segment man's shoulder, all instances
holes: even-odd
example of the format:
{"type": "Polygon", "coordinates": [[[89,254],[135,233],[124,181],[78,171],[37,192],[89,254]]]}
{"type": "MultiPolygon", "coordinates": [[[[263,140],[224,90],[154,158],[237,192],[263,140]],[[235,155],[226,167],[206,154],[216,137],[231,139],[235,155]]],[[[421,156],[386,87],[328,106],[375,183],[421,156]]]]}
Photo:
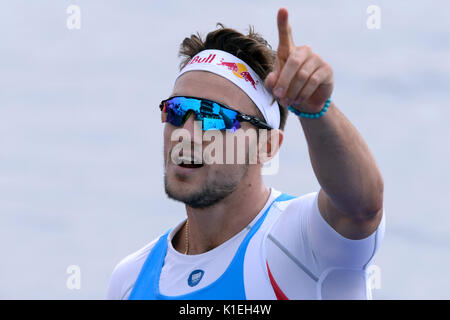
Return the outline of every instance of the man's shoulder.
{"type": "Polygon", "coordinates": [[[276,217],[270,232],[271,235],[281,241],[281,240],[294,243],[297,245],[299,233],[303,238],[305,240],[307,224],[310,216],[316,214],[315,210],[318,210],[317,201],[318,192],[311,192],[298,196],[294,196],[294,198],[284,201],[280,201],[274,204],[274,205],[279,212],[274,214],[279,215],[276,217]]]}
{"type": "Polygon", "coordinates": [[[140,268],[145,261],[149,253],[156,243],[159,238],[157,238],[152,241],[139,249],[123,258],[116,266],[114,270],[114,271],[119,270],[125,270],[132,269],[136,267],[140,268]]]}
{"type": "Polygon", "coordinates": [[[136,280],[139,274],[141,269],[147,258],[149,253],[156,243],[159,238],[156,239],[142,247],[136,251],[128,255],[117,264],[113,270],[108,287],[107,299],[124,299],[128,295],[136,280]]]}
{"type": "Polygon", "coordinates": [[[275,206],[281,210],[287,210],[291,211],[294,210],[298,212],[301,212],[302,210],[309,209],[314,209],[315,202],[318,195],[318,192],[312,192],[301,195],[302,196],[292,195],[294,198],[284,201],[280,201],[275,204],[275,206]]]}

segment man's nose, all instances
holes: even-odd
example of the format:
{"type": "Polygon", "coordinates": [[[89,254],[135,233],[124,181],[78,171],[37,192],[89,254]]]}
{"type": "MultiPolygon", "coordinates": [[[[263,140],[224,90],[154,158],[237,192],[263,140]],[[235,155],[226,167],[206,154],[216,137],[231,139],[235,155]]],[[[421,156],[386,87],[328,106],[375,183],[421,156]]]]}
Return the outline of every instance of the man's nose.
{"type": "Polygon", "coordinates": [[[192,142],[197,143],[202,143],[202,122],[195,119],[195,116],[193,112],[190,112],[187,116],[187,118],[183,124],[183,128],[189,131],[191,139],[192,142]]]}

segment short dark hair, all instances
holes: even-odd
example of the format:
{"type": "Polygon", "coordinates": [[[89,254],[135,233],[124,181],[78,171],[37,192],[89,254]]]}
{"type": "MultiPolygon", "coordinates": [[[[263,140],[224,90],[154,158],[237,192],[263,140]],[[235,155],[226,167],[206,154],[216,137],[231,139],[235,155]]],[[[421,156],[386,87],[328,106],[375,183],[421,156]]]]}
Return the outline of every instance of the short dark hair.
{"type": "MultiPolygon", "coordinates": [[[[249,33],[245,35],[233,29],[224,27],[222,23],[217,24],[218,29],[208,33],[204,41],[198,32],[184,39],[180,46],[179,55],[182,59],[180,66],[180,70],[197,54],[203,50],[214,49],[225,51],[235,56],[244,61],[257,73],[260,78],[264,81],[267,75],[272,71],[276,57],[276,53],[262,36],[255,32],[252,26],[249,27],[249,33]]],[[[278,103],[280,114],[280,124],[279,129],[283,130],[287,119],[287,110],[278,103]]],[[[264,118],[259,110],[257,110],[260,118],[264,121],[264,118]]]]}

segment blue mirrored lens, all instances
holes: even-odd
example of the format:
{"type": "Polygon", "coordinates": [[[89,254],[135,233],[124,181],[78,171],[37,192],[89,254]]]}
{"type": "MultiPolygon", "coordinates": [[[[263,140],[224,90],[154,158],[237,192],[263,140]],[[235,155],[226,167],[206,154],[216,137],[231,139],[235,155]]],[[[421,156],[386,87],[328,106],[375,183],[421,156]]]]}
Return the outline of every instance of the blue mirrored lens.
{"type": "Polygon", "coordinates": [[[195,115],[196,120],[202,121],[202,130],[221,130],[230,129],[234,131],[241,127],[237,117],[237,112],[233,110],[227,109],[212,101],[192,98],[180,97],[175,97],[164,102],[163,115],[163,122],[168,122],[176,126],[181,126],[186,120],[188,116],[188,111],[193,111],[195,115]]]}
{"type": "Polygon", "coordinates": [[[240,123],[237,119],[237,112],[233,110],[222,108],[221,109],[221,113],[223,120],[226,125],[227,129],[231,129],[233,132],[240,128],[241,127],[240,123]]]}

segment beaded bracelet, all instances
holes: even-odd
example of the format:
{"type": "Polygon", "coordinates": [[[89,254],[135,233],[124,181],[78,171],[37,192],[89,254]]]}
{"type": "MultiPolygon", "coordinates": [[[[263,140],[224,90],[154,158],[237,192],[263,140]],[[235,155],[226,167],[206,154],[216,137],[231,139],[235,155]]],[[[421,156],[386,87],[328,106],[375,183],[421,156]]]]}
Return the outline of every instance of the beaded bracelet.
{"type": "Polygon", "coordinates": [[[318,118],[324,115],[324,113],[328,110],[331,100],[331,98],[329,98],[325,103],[324,107],[323,108],[320,112],[314,113],[300,112],[302,111],[297,110],[291,106],[288,106],[288,109],[296,115],[305,118],[318,118]]]}

